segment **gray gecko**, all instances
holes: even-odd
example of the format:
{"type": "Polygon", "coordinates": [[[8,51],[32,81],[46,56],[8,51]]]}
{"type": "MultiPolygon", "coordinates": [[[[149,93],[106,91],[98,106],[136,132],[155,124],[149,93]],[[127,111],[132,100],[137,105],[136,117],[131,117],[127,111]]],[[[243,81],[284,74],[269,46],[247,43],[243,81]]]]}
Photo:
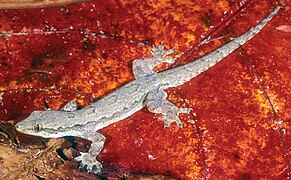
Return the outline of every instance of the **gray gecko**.
{"type": "Polygon", "coordinates": [[[168,96],[164,90],[170,87],[177,87],[192,79],[212,67],[256,35],[273,17],[279,11],[280,7],[276,7],[270,14],[257,25],[245,33],[206,55],[192,62],[159,72],[154,72],[153,68],[157,65],[163,62],[173,63],[176,58],[166,58],[166,56],[173,53],[174,49],[165,50],[163,44],[152,48],[152,57],[148,58],[137,59],[133,61],[133,72],[136,79],[113,92],[96,102],[78,111],[76,103],[72,101],[67,104],[60,110],[33,111],[27,118],[17,123],[16,128],[19,132],[30,135],[39,136],[46,138],[57,138],[67,136],[74,136],[89,140],[92,142],[88,153],[80,153],[82,154],[74,159],[81,162],[80,167],[87,166],[88,172],[99,173],[103,172],[101,163],[96,160],[96,156],[100,153],[103,148],[105,140],[104,136],[96,131],[128,117],[146,106],[151,113],[161,113],[162,117],[158,119],[165,121],[164,127],[169,126],[172,122],[176,123],[178,127],[184,126],[179,118],[179,113],[189,113],[190,108],[179,108],[165,98],[168,96]]]}

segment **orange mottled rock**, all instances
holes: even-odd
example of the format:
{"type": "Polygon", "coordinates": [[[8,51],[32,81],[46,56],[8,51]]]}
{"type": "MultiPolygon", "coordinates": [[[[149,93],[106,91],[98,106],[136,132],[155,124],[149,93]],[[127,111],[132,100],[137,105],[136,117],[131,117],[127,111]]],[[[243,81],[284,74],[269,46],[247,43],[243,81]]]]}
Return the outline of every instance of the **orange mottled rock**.
{"type": "MultiPolygon", "coordinates": [[[[0,10],[0,116],[2,121],[14,120],[19,121],[35,110],[44,110],[47,103],[51,109],[59,109],[67,102],[73,99],[82,107],[89,105],[133,79],[132,62],[135,58],[149,57],[152,45],[164,44],[168,48],[175,47],[175,56],[180,57],[175,64],[156,68],[159,70],[190,62],[238,36],[262,20],[278,3],[264,0],[260,1],[247,0],[243,1],[133,1],[93,1],[70,5],[24,10],[0,10]]],[[[107,175],[122,170],[128,172],[141,172],[151,174],[159,174],[180,179],[200,179],[204,178],[217,179],[281,179],[290,178],[290,153],[291,149],[290,128],[291,119],[290,78],[290,34],[288,28],[290,14],[289,5],[285,5],[272,21],[254,38],[208,71],[179,87],[168,89],[168,100],[180,107],[189,107],[193,109],[190,115],[181,116],[184,126],[181,130],[173,125],[168,128],[163,128],[163,122],[157,120],[159,116],[151,113],[145,108],[126,119],[101,130],[107,139],[105,147],[101,154],[97,157],[104,165],[107,175]]],[[[62,176],[67,177],[94,178],[84,172],[79,172],[75,162],[55,158],[52,162],[59,162],[53,165],[54,171],[42,177],[52,178],[62,176]]],[[[20,143],[24,144],[32,137],[25,137],[20,143]]],[[[22,158],[23,154],[14,153],[16,157],[22,158]]],[[[80,142],[79,149],[87,150],[80,142]]],[[[18,163],[10,163],[9,170],[18,163]]]]}

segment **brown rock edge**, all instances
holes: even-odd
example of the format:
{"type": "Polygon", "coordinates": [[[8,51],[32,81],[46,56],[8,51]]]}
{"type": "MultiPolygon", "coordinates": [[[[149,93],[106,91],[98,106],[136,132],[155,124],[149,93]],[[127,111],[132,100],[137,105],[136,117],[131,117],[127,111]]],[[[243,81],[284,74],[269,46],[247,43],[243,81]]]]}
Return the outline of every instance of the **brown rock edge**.
{"type": "Polygon", "coordinates": [[[70,4],[74,3],[78,3],[86,1],[89,1],[87,0],[0,0],[0,9],[20,9],[33,8],[46,7],[53,6],[70,4]]]}

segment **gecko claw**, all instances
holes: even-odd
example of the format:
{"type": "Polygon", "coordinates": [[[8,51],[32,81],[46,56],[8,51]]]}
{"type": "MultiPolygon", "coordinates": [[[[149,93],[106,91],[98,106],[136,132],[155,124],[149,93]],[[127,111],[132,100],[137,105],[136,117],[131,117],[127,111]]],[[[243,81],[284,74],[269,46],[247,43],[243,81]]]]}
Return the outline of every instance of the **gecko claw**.
{"type": "Polygon", "coordinates": [[[193,108],[179,108],[178,113],[184,113],[189,114],[192,109],[193,108]]]}

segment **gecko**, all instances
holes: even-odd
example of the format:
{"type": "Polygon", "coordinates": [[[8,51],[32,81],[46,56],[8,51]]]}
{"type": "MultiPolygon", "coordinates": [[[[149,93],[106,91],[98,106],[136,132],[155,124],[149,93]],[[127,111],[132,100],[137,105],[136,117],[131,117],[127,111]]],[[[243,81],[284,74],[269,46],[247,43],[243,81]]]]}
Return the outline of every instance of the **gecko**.
{"type": "Polygon", "coordinates": [[[71,101],[64,106],[61,110],[54,110],[34,111],[26,118],[16,124],[16,130],[22,133],[47,138],[56,138],[68,136],[79,137],[91,141],[91,145],[88,152],[80,152],[79,156],[75,157],[75,161],[80,161],[79,167],[87,167],[87,172],[98,173],[102,172],[102,164],[95,159],[102,151],[106,137],[97,131],[114,123],[123,120],[146,106],[151,113],[159,113],[162,115],[159,119],[164,121],[164,126],[167,127],[174,123],[182,129],[183,124],[179,117],[179,113],[190,113],[191,108],[186,108],[178,107],[173,103],[167,100],[167,94],[164,90],[171,87],[177,87],[189,81],[215,65],[238,48],[243,45],[261,31],[261,30],[279,11],[280,7],[276,7],[268,16],[255,26],[248,31],[238,37],[196,60],[164,71],[156,72],[152,69],[162,62],[173,63],[177,58],[166,57],[173,53],[174,49],[165,50],[163,45],[155,46],[152,47],[152,57],[137,59],[133,61],[133,72],[135,79],[127,84],[112,92],[96,102],[82,109],[77,109],[77,105],[75,101],[71,101]]]}

